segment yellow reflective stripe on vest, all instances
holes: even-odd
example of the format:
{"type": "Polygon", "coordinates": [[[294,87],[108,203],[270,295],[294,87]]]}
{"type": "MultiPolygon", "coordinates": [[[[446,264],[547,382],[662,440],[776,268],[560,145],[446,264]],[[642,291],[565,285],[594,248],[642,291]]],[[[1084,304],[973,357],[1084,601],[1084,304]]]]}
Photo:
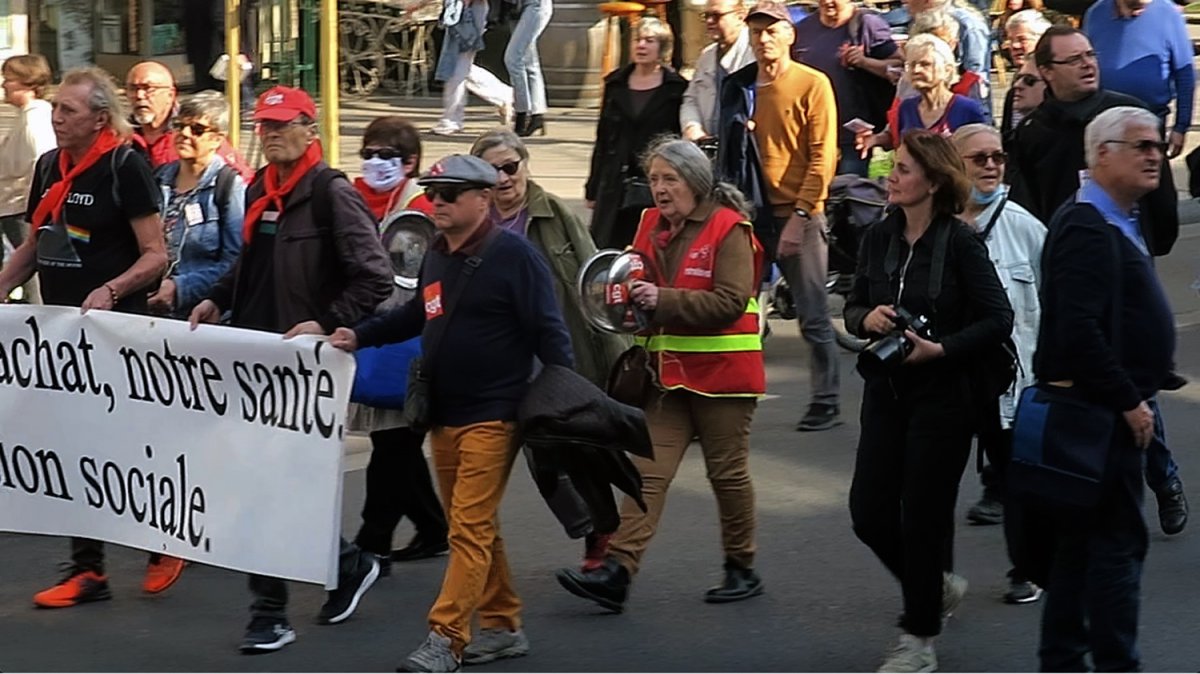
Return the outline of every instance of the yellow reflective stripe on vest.
{"type": "Polygon", "coordinates": [[[760,306],[757,297],[751,297],[749,301],[746,309],[744,313],[760,313],[760,306]]]}
{"type": "Polygon", "coordinates": [[[712,353],[746,351],[761,351],[761,340],[758,334],[732,334],[725,335],[682,336],[678,335],[652,335],[644,345],[649,352],[669,351],[681,353],[712,353]]]}

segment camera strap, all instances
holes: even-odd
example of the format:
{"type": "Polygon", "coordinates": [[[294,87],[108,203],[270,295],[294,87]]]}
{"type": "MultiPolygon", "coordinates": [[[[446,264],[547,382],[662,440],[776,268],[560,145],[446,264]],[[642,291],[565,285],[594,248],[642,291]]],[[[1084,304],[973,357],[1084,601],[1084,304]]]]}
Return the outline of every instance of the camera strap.
{"type": "Polygon", "coordinates": [[[937,312],[936,302],[941,292],[946,259],[948,254],[949,242],[952,226],[951,222],[942,222],[937,224],[939,228],[936,234],[930,270],[929,287],[928,295],[933,314],[936,316],[937,312]]]}

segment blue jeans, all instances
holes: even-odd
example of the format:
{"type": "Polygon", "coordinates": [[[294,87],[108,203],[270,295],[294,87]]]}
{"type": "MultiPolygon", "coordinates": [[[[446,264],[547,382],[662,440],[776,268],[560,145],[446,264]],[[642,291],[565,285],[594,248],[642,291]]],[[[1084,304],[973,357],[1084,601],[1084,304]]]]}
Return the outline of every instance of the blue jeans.
{"type": "Polygon", "coordinates": [[[537,40],[549,23],[552,13],[552,0],[523,0],[523,7],[517,24],[513,30],[504,55],[505,65],[509,73],[513,94],[514,111],[519,113],[544,114],[547,109],[545,86],[538,51],[537,40]]]}
{"type": "Polygon", "coordinates": [[[1145,451],[1145,478],[1147,486],[1156,493],[1160,491],[1178,476],[1178,466],[1174,461],[1172,455],[1165,442],[1165,431],[1160,409],[1155,399],[1148,402],[1154,414],[1154,436],[1149,446],[1145,451]]]}
{"type": "Polygon", "coordinates": [[[837,175],[850,174],[854,174],[865,178],[868,174],[868,160],[861,157],[859,151],[855,149],[853,145],[839,147],[840,152],[840,156],[836,171],[837,175]]]}

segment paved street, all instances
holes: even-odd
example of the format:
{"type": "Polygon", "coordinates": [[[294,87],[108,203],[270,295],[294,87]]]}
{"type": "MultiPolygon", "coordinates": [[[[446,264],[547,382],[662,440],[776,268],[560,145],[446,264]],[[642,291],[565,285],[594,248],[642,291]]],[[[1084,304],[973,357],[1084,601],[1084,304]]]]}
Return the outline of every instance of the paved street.
{"type": "MultiPolygon", "coordinates": [[[[692,449],[671,489],[670,504],[623,615],[609,615],[561,590],[553,578],[554,569],[578,562],[583,543],[567,539],[537,494],[523,463],[516,466],[503,508],[503,524],[515,582],[526,603],[525,620],[533,651],[528,658],[479,667],[486,671],[873,671],[896,636],[894,621],[900,610],[899,588],[851,531],[846,503],[854,456],[861,385],[850,354],[842,354],[844,425],[823,433],[801,434],[792,430],[807,400],[807,356],[794,323],[775,322],[766,348],[770,397],[761,403],[754,424],[752,467],[759,507],[759,569],[767,585],[764,597],[717,607],[700,601],[704,590],[718,580],[722,563],[715,508],[697,447],[692,449]]],[[[291,617],[300,639],[281,653],[248,658],[237,653],[250,599],[242,574],[200,566],[190,567],[176,587],[156,598],[140,594],[145,553],[110,547],[112,601],[62,610],[34,610],[30,596],[57,578],[56,564],[67,557],[64,539],[0,534],[0,671],[388,671],[426,635],[424,616],[439,587],[445,558],[394,566],[392,577],[380,581],[347,624],[323,628],[312,623],[324,593],[316,586],[293,584],[291,617]]],[[[968,594],[937,646],[942,671],[1030,671],[1034,668],[1040,606],[1007,606],[999,600],[1007,567],[1000,528],[961,525],[957,534],[957,568],[972,583],[968,594]]],[[[1194,569],[1200,554],[1200,528],[1169,540],[1155,532],[1145,573],[1142,640],[1145,668],[1151,671],[1196,671],[1200,650],[1194,635],[1200,587],[1194,569]]],[[[1200,504],[1200,458],[1190,451],[1200,437],[1200,301],[1190,288],[1200,256],[1200,227],[1188,225],[1173,254],[1158,264],[1180,324],[1178,366],[1195,383],[1162,398],[1168,433],[1194,501],[1200,504]]],[[[557,109],[548,119],[551,136],[529,140],[537,181],[580,208],[595,112],[557,109]]],[[[353,170],[361,125],[376,114],[403,114],[427,128],[437,116],[435,103],[378,99],[344,104],[343,167],[353,170]]],[[[355,534],[363,487],[364,443],[349,441],[343,521],[347,536],[355,534]]],[[[468,134],[458,139],[426,139],[426,164],[451,151],[465,152],[472,134],[489,129],[496,117],[478,105],[470,110],[468,134]]],[[[963,481],[958,520],[980,492],[971,467],[963,481]]],[[[396,542],[406,542],[412,531],[403,524],[396,542]]],[[[1147,514],[1157,533],[1152,497],[1147,514]]]]}

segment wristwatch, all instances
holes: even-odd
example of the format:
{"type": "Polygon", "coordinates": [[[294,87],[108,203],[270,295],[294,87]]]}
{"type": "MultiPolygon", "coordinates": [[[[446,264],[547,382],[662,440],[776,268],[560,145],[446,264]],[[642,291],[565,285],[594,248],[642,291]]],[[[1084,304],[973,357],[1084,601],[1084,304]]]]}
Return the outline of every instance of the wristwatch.
{"type": "Polygon", "coordinates": [[[795,208],[794,211],[795,214],[805,219],[810,219],[811,217],[808,211],[801,208],[795,208]]]}

